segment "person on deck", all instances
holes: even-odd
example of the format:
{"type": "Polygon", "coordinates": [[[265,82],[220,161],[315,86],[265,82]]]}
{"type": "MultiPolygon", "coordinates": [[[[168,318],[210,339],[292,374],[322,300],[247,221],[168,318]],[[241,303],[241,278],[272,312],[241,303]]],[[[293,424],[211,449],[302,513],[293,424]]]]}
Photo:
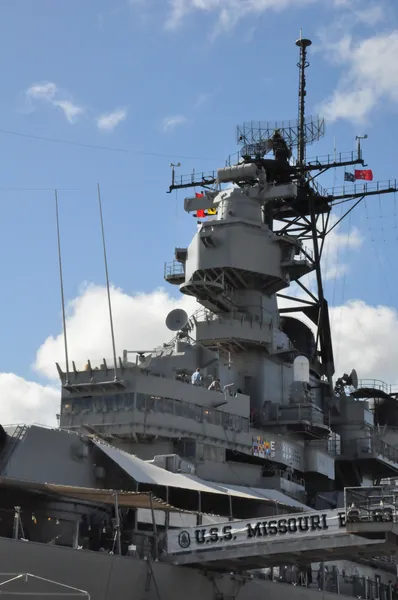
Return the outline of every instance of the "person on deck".
{"type": "Polygon", "coordinates": [[[197,368],[195,372],[192,375],[191,381],[192,385],[200,385],[202,378],[200,370],[200,368],[197,368]]]}
{"type": "Polygon", "coordinates": [[[218,378],[212,382],[208,388],[208,390],[212,391],[216,391],[220,392],[222,391],[221,388],[220,379],[218,378]]]}

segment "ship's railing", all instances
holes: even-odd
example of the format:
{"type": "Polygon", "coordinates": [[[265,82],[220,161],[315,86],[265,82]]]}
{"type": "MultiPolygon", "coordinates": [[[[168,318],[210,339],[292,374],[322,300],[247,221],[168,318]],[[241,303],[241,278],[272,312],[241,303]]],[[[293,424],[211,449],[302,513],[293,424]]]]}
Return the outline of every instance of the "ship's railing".
{"type": "Polygon", "coordinates": [[[396,179],[388,179],[390,180],[372,182],[351,184],[347,185],[329,188],[326,190],[326,195],[337,197],[359,196],[362,194],[368,194],[370,193],[375,194],[387,191],[388,190],[397,190],[397,183],[396,179]]]}
{"type": "MultiPolygon", "coordinates": [[[[322,569],[314,569],[302,570],[295,566],[288,566],[263,569],[261,573],[257,572],[254,577],[286,585],[301,586],[316,591],[321,591],[367,600],[397,600],[398,596],[392,580],[396,578],[392,574],[390,583],[383,583],[375,578],[356,575],[346,574],[344,570],[340,573],[338,567],[330,564],[322,569]]],[[[389,562],[387,557],[373,557],[365,562],[376,568],[380,568],[395,572],[395,562],[389,562]]]]}
{"type": "MultiPolygon", "coordinates": [[[[262,309],[262,315],[246,313],[237,310],[233,310],[229,312],[218,315],[201,306],[190,318],[195,322],[210,322],[218,320],[220,322],[228,320],[236,320],[241,322],[256,323],[269,325],[273,318],[273,314],[270,310],[262,309]],[[264,318],[266,314],[267,318],[264,318]]],[[[249,310],[252,308],[259,311],[259,306],[257,305],[249,306],[244,309],[249,310]]]]}
{"type": "Polygon", "coordinates": [[[316,192],[318,194],[322,197],[326,197],[328,194],[327,190],[320,185],[317,181],[316,179],[312,179],[310,184],[311,186],[316,192]]]}
{"type": "MultiPolygon", "coordinates": [[[[35,426],[42,428],[45,428],[50,430],[57,429],[57,425],[52,425],[44,424],[36,421],[31,423],[27,426],[35,426]]],[[[11,428],[24,427],[28,425],[24,422],[18,422],[20,423],[4,424],[3,427],[6,428],[11,428]]]]}
{"type": "MultiPolygon", "coordinates": [[[[91,397],[70,397],[63,402],[62,409],[62,417],[73,417],[90,413],[113,413],[129,411],[134,414],[134,411],[149,414],[164,414],[187,419],[206,424],[220,426],[227,430],[249,432],[249,419],[244,417],[208,406],[196,404],[183,400],[137,393],[135,398],[134,393],[128,391],[127,393],[109,394],[91,397]]],[[[208,394],[213,394],[222,393],[209,391],[208,394]]],[[[151,424],[148,418],[147,425],[151,424]]]]}
{"type": "Polygon", "coordinates": [[[309,405],[299,404],[288,405],[281,410],[280,405],[269,403],[264,406],[262,414],[262,423],[265,427],[269,423],[273,423],[278,422],[283,423],[296,421],[301,422],[305,421],[314,426],[321,425],[329,425],[328,418],[325,414],[309,405]]]}
{"type": "MultiPolygon", "coordinates": [[[[96,371],[101,370],[105,370],[104,359],[105,358],[106,365],[108,370],[114,370],[114,361],[113,357],[111,358],[100,357],[90,358],[80,358],[74,359],[73,357],[69,361],[69,372],[72,373],[73,371],[73,367],[72,360],[75,365],[76,371],[90,371],[89,367],[88,360],[90,361],[91,368],[96,371]]],[[[60,367],[65,374],[66,371],[66,365],[65,361],[59,361],[58,363],[60,367]]],[[[117,367],[120,368],[120,359],[123,365],[123,360],[118,358],[117,359],[117,367]]]]}
{"type": "Polygon", "coordinates": [[[180,262],[176,260],[172,260],[174,261],[167,262],[165,263],[164,268],[164,277],[165,279],[176,276],[183,276],[184,274],[184,265],[180,262]]]}
{"type": "Polygon", "coordinates": [[[392,522],[396,523],[398,520],[398,489],[394,486],[371,486],[367,487],[348,487],[344,489],[344,499],[346,520],[347,524],[368,522],[372,523],[379,522],[392,522]]]}
{"type": "Polygon", "coordinates": [[[378,390],[382,391],[387,394],[398,393],[398,384],[388,384],[382,380],[374,379],[360,379],[358,388],[369,388],[378,390]]]}
{"type": "MultiPolygon", "coordinates": [[[[295,262],[299,262],[307,260],[313,260],[313,251],[309,248],[304,246],[299,249],[298,253],[294,255],[293,259],[295,262]]],[[[289,247],[284,248],[282,255],[282,263],[291,262],[291,246],[287,246],[289,247]]]]}
{"type": "Polygon", "coordinates": [[[294,261],[300,262],[302,261],[309,260],[313,260],[313,250],[307,247],[302,247],[298,253],[294,257],[294,261]]]}
{"type": "MultiPolygon", "coordinates": [[[[332,439],[324,439],[322,440],[312,440],[307,442],[306,445],[307,448],[323,451],[331,455],[332,456],[336,456],[336,440],[332,439]]],[[[337,454],[341,454],[338,451],[337,454]]]]}
{"type": "Polygon", "coordinates": [[[347,441],[339,440],[328,440],[329,451],[332,455],[364,459],[372,455],[378,455],[395,464],[398,464],[398,449],[385,442],[379,438],[365,438],[365,437],[347,441]]]}
{"type": "Polygon", "coordinates": [[[204,183],[205,185],[207,181],[212,183],[217,177],[217,171],[202,172],[198,172],[194,171],[188,175],[181,175],[179,176],[175,175],[174,184],[178,186],[191,185],[195,184],[200,185],[198,182],[204,183]]]}
{"type": "Polygon", "coordinates": [[[352,151],[340,152],[332,153],[334,154],[321,155],[311,158],[307,160],[307,164],[311,166],[322,165],[328,166],[333,165],[337,163],[357,162],[359,157],[357,149],[352,151]]]}

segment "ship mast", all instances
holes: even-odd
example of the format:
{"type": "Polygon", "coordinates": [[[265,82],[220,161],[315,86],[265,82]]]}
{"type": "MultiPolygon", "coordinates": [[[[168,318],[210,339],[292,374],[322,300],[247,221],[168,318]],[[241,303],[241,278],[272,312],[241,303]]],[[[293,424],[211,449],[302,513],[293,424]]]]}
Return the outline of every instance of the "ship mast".
{"type": "MultiPolygon", "coordinates": [[[[309,66],[307,52],[312,43],[309,39],[300,37],[296,44],[300,52],[299,68],[298,121],[268,122],[252,121],[237,127],[237,140],[241,150],[227,158],[226,166],[252,164],[268,173],[275,184],[294,183],[297,188],[297,193],[288,198],[268,200],[263,208],[265,222],[277,236],[292,236],[301,242],[310,241],[313,245],[313,255],[302,250],[315,273],[317,292],[313,292],[299,279],[297,283],[305,295],[299,298],[278,292],[277,296],[288,300],[293,304],[286,308],[279,308],[279,314],[299,312],[315,324],[317,355],[321,365],[321,375],[330,396],[332,392],[332,378],[335,371],[331,334],[328,303],[324,296],[321,267],[321,262],[326,236],[366,197],[398,192],[397,179],[380,182],[345,184],[339,188],[326,189],[317,183],[317,178],[328,170],[343,167],[365,166],[360,145],[350,152],[334,152],[326,156],[307,159],[307,146],[324,136],[325,128],[324,118],[306,116],[306,71],[309,66]],[[343,216],[334,224],[330,226],[330,214],[333,206],[346,202],[351,203],[343,216]],[[291,158],[293,148],[297,148],[296,160],[291,158]],[[274,161],[267,156],[272,151],[274,155],[274,161]]],[[[216,171],[202,173],[195,171],[189,175],[176,176],[173,169],[173,179],[169,191],[186,188],[202,188],[216,192],[220,187],[216,171]]],[[[243,180],[234,182],[243,188],[248,182],[243,180]]],[[[199,207],[200,200],[195,200],[196,208],[208,208],[204,205],[199,207]]],[[[259,185],[258,181],[253,180],[251,185],[259,185]]]]}
{"type": "Polygon", "coordinates": [[[306,70],[309,66],[307,59],[307,48],[312,44],[311,40],[301,38],[295,43],[300,49],[300,61],[298,65],[300,71],[299,82],[299,103],[298,126],[299,130],[298,137],[298,150],[297,163],[299,166],[303,166],[305,162],[305,152],[306,148],[305,133],[305,108],[306,86],[306,70]]]}
{"type": "MultiPolygon", "coordinates": [[[[332,342],[330,332],[330,323],[327,303],[324,297],[321,263],[321,251],[319,241],[320,236],[317,227],[317,220],[316,199],[313,195],[309,200],[309,215],[311,226],[311,232],[314,256],[314,265],[316,277],[318,297],[317,302],[318,315],[317,322],[317,333],[316,346],[320,345],[320,350],[325,369],[323,374],[327,377],[331,389],[332,385],[332,378],[334,374],[334,359],[332,342]]],[[[298,139],[297,168],[305,168],[306,152],[306,134],[305,129],[306,125],[305,116],[306,80],[306,70],[310,65],[307,59],[307,50],[312,44],[311,40],[304,38],[300,34],[300,39],[296,41],[296,45],[300,50],[300,59],[298,64],[299,72],[299,88],[298,97],[299,101],[298,120],[298,139]]],[[[305,177],[302,176],[300,182],[302,185],[305,177]]]]}

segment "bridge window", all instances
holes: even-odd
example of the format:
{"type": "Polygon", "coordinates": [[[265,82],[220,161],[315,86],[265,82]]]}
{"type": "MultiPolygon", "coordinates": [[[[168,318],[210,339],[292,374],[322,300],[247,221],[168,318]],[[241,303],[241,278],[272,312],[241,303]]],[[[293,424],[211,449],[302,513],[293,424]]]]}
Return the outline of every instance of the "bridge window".
{"type": "Polygon", "coordinates": [[[160,397],[154,397],[154,409],[152,409],[156,412],[164,412],[164,405],[165,403],[164,398],[160,397]]]}
{"type": "Polygon", "coordinates": [[[199,422],[203,422],[203,419],[202,406],[198,405],[195,405],[195,419],[199,422]]]}
{"type": "Polygon", "coordinates": [[[187,402],[181,402],[182,408],[182,416],[189,419],[195,419],[195,405],[193,405],[187,402]]]}
{"type": "Polygon", "coordinates": [[[214,423],[215,421],[215,417],[214,410],[210,409],[212,408],[204,407],[203,410],[203,422],[210,423],[214,423]]]}
{"type": "Polygon", "coordinates": [[[137,408],[140,410],[145,410],[146,406],[146,395],[142,394],[137,394],[137,408]]]}
{"type": "Polygon", "coordinates": [[[183,403],[179,400],[174,400],[174,406],[175,414],[178,416],[183,416],[183,403]]]}
{"type": "MultiPolygon", "coordinates": [[[[141,393],[136,394],[136,408],[140,411],[152,411],[156,413],[164,413],[198,421],[199,422],[245,432],[249,432],[249,419],[235,415],[210,407],[205,407],[184,401],[171,398],[155,396],[141,393]]],[[[94,410],[99,412],[108,411],[134,409],[134,393],[130,393],[114,394],[99,396],[90,396],[66,398],[62,399],[62,415],[76,415],[94,410]]]]}
{"type": "Polygon", "coordinates": [[[164,412],[169,414],[173,414],[174,408],[174,400],[171,398],[165,398],[164,401],[164,412]]]}

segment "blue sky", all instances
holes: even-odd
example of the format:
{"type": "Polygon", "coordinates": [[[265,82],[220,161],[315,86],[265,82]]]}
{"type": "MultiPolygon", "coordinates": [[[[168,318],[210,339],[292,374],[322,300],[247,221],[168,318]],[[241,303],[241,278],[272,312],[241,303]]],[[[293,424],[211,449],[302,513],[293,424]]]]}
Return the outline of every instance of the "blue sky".
{"type": "MultiPolygon", "coordinates": [[[[53,195],[52,188],[59,188],[60,211],[66,297],[69,301],[79,296],[83,282],[104,283],[95,183],[99,182],[102,190],[111,281],[129,294],[152,291],[163,284],[163,262],[172,259],[174,246],[189,243],[196,221],[182,211],[183,193],[166,195],[170,179],[170,160],[182,162],[181,173],[216,169],[236,147],[235,125],[249,119],[273,120],[297,117],[297,49],[294,44],[302,26],[304,35],[312,39],[307,100],[308,114],[321,110],[328,117],[326,138],[309,149],[309,155],[332,153],[335,137],[338,151],[353,150],[357,133],[370,136],[363,146],[376,179],[384,180],[398,175],[396,156],[398,81],[398,67],[394,64],[398,42],[398,12],[393,0],[376,3],[352,0],[183,0],[168,2],[157,0],[70,0],[67,4],[50,0],[17,1],[0,5],[2,93],[0,97],[0,143],[2,147],[0,244],[2,259],[1,329],[2,371],[43,381],[31,367],[38,349],[48,335],[58,335],[61,327],[53,195]],[[50,142],[37,138],[64,140],[71,144],[50,142]]],[[[341,248],[339,260],[349,266],[345,276],[328,281],[326,290],[336,306],[352,299],[397,308],[395,261],[398,233],[394,196],[368,199],[341,228],[341,233],[349,233],[355,224],[364,240],[359,249],[341,248]]],[[[326,175],[321,181],[324,186],[343,185],[343,171],[326,175]]]]}

